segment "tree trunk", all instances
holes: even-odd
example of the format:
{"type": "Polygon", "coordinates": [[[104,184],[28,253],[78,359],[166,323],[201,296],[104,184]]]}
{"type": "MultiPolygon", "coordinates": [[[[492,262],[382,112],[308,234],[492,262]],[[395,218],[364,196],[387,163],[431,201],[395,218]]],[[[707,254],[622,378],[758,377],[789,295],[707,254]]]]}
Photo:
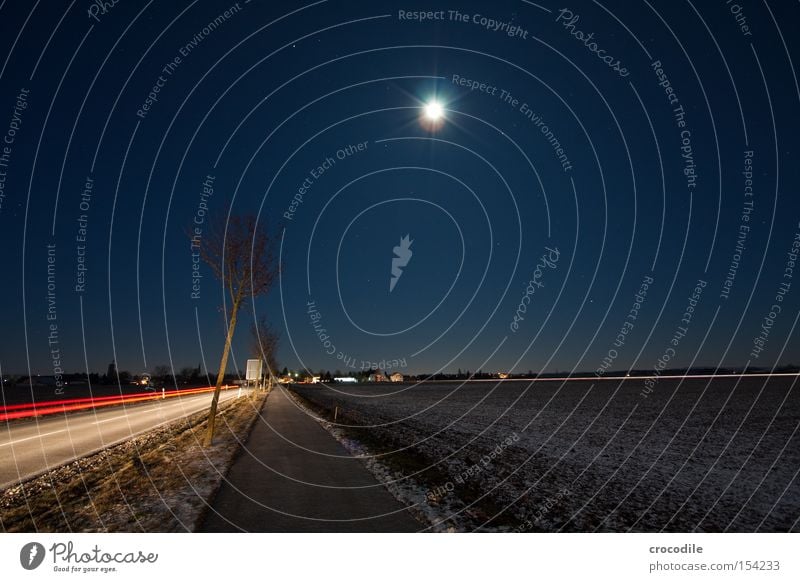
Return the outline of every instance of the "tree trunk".
{"type": "Polygon", "coordinates": [[[232,305],[231,318],[229,322],[229,326],[217,377],[215,390],[213,395],[208,418],[208,426],[204,446],[208,447],[213,444],[213,440],[215,425],[215,420],[221,388],[225,373],[232,340],[236,324],[240,300],[236,299],[232,305]]]}

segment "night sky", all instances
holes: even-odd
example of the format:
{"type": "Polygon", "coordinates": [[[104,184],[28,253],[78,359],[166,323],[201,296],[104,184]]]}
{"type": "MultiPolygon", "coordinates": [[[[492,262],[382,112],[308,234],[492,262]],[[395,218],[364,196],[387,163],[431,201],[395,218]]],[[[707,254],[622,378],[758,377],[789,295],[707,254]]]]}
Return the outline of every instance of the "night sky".
{"type": "Polygon", "coordinates": [[[792,271],[800,218],[798,152],[797,2],[548,2],[244,2],[71,2],[0,2],[0,240],[3,268],[0,362],[2,374],[53,373],[53,348],[66,372],[103,371],[111,360],[135,375],[163,364],[216,370],[224,337],[223,290],[204,264],[195,297],[188,227],[211,216],[252,213],[280,242],[282,276],[268,295],[249,302],[242,312],[229,369],[245,366],[254,315],[266,314],[281,334],[280,366],[351,371],[372,363],[410,373],[463,370],[570,371],[653,369],[666,354],[669,366],[774,366],[797,362],[800,271],[792,271]],[[446,111],[438,124],[425,121],[422,107],[436,99],[446,111]],[[401,273],[390,292],[393,257],[401,273]]]}

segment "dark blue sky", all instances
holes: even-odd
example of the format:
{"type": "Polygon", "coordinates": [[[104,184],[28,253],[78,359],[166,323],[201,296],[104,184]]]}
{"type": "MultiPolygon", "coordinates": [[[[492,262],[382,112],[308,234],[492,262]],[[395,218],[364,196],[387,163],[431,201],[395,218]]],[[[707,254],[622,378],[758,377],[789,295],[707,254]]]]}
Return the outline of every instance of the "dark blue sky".
{"type": "Polygon", "coordinates": [[[610,359],[610,369],[652,369],[665,353],[671,366],[796,363],[800,284],[785,270],[800,219],[797,158],[800,95],[791,60],[797,61],[797,5],[775,2],[734,4],[676,2],[537,4],[516,0],[496,2],[231,2],[119,3],[104,12],[88,1],[0,4],[0,133],[12,140],[1,168],[0,242],[4,268],[0,320],[2,373],[52,373],[54,345],[66,371],[104,370],[110,359],[135,374],[160,365],[217,367],[223,338],[222,289],[203,265],[199,299],[192,299],[192,258],[185,232],[197,213],[207,175],[214,176],[210,213],[259,213],[262,225],[282,239],[283,275],[270,294],[246,306],[234,344],[237,364],[247,357],[252,313],[267,314],[282,335],[279,361],[290,367],[358,369],[362,362],[399,361],[401,370],[594,370],[610,359]],[[390,293],[393,250],[408,233],[413,254],[390,293]],[[421,122],[421,107],[435,96],[446,109],[444,122],[435,129],[421,122]],[[629,315],[643,281],[653,278],[635,319],[629,315]],[[699,279],[706,283],[689,319],[684,316],[699,279]],[[308,186],[289,219],[284,216],[303,182],[308,186]],[[86,266],[84,291],[76,291],[79,264],[86,266]],[[87,178],[92,180],[91,198],[80,208],[87,178]],[[87,241],[75,241],[84,214],[87,241]],[[429,20],[415,21],[414,11],[428,11],[429,20]],[[781,282],[790,286],[776,303],[781,282]],[[752,169],[752,191],[743,173],[752,169]],[[48,257],[53,264],[48,291],[48,257]]]}

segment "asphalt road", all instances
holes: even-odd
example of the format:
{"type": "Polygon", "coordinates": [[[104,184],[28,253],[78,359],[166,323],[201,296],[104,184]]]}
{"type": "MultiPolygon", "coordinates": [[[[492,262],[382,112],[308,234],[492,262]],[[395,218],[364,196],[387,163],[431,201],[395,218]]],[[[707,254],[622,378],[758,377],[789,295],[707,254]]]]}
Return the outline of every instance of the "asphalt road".
{"type": "MultiPolygon", "coordinates": [[[[147,403],[116,406],[89,411],[48,416],[30,421],[10,422],[0,429],[0,489],[4,489],[20,481],[125,440],[169,422],[205,409],[210,405],[211,393],[169,399],[147,403]]],[[[236,397],[238,390],[228,390],[221,393],[220,402],[236,397]]]]}
{"type": "MultiPolygon", "coordinates": [[[[256,422],[242,453],[232,465],[200,530],[207,532],[414,532],[423,528],[408,511],[367,469],[361,460],[350,455],[337,440],[288,397],[284,388],[279,387],[270,392],[260,421],[256,422]]],[[[351,567],[344,562],[333,567],[351,567]]]]}

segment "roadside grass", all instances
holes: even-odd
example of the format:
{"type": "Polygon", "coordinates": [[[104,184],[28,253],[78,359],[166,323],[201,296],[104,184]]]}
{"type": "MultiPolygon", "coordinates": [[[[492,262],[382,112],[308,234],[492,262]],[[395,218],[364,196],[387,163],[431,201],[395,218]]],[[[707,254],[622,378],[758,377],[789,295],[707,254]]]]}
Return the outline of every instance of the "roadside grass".
{"type": "Polygon", "coordinates": [[[265,393],[256,393],[253,397],[245,396],[222,403],[218,412],[215,441],[213,447],[203,448],[201,443],[207,426],[207,410],[165,425],[99,452],[61,466],[39,476],[0,492],[0,530],[7,532],[184,532],[198,529],[224,477],[247,438],[267,397],[265,393]]]}

